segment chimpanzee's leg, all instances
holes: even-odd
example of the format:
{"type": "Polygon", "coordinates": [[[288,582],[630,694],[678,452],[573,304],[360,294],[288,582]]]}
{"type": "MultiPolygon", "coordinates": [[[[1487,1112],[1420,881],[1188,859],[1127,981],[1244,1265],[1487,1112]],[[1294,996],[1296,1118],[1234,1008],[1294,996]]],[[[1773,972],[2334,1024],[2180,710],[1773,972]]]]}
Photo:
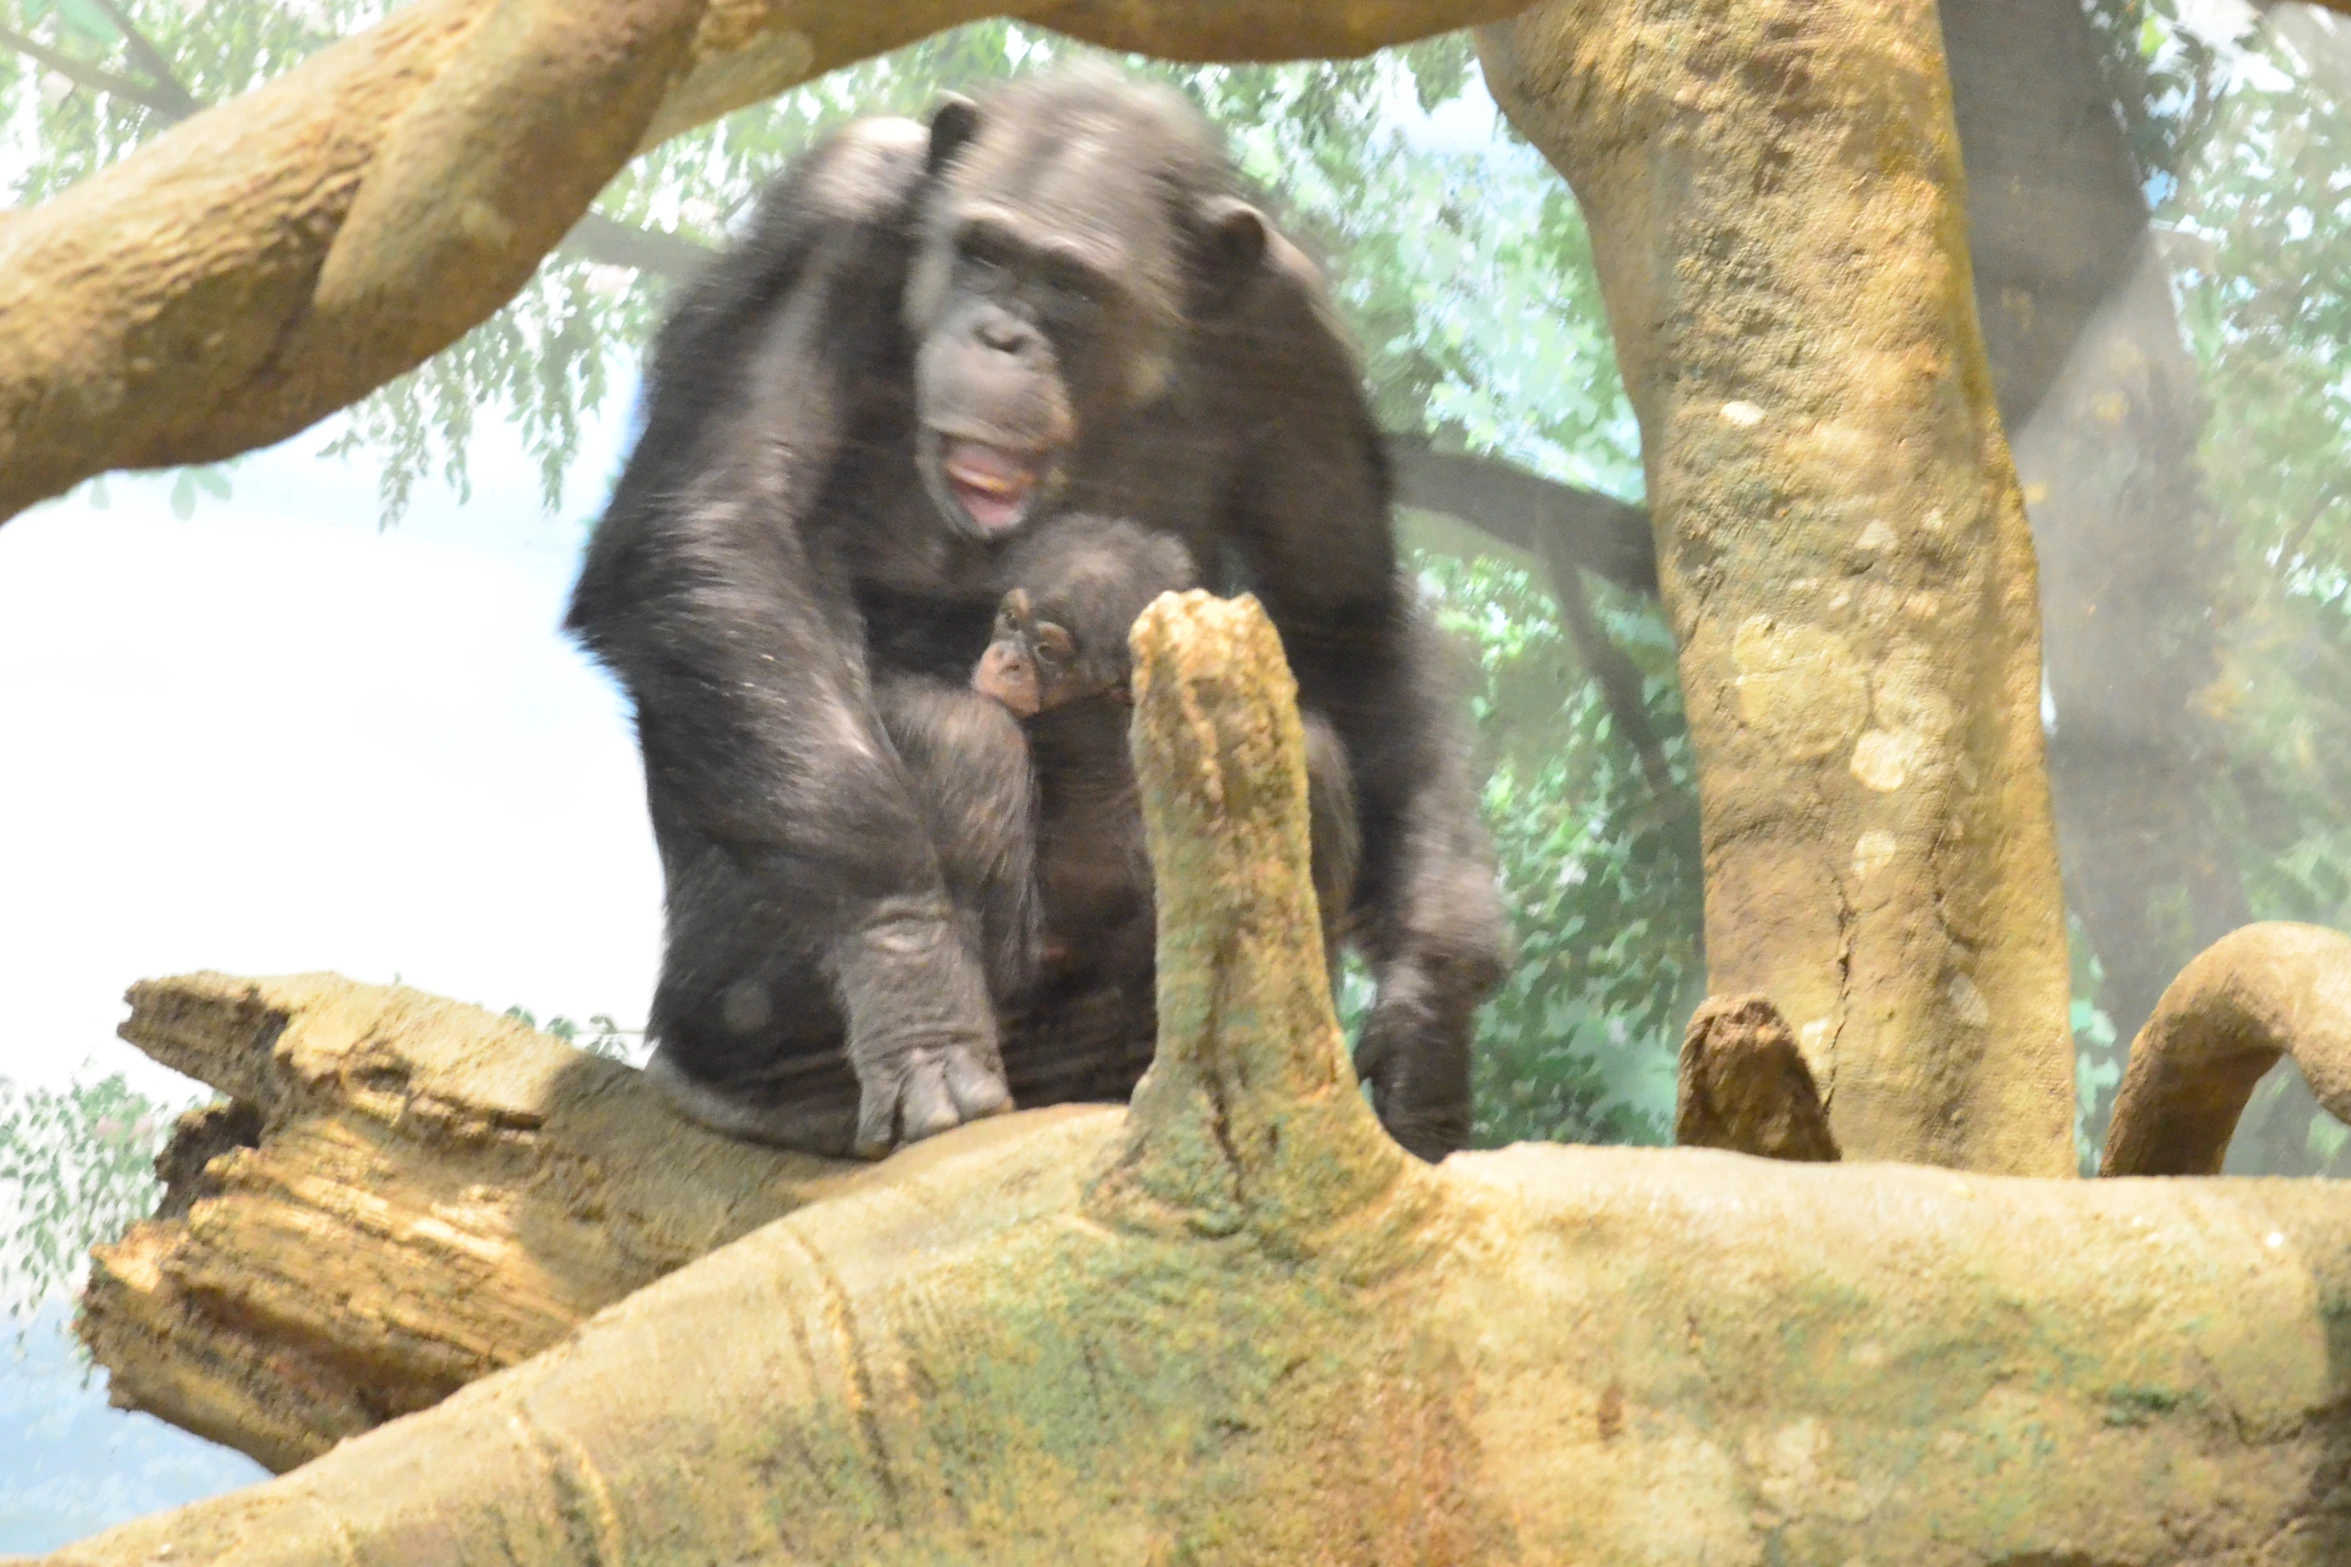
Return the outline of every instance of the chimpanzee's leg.
{"type": "Polygon", "coordinates": [[[1327,962],[1334,994],[1338,983],[1343,942],[1354,924],[1351,913],[1362,856],[1362,842],[1347,754],[1336,729],[1320,715],[1308,714],[1303,717],[1313,879],[1323,931],[1327,962]]]}
{"type": "MultiPolygon", "coordinates": [[[[909,797],[938,863],[945,900],[882,907],[848,938],[826,866],[795,866],[783,851],[746,851],[714,843],[672,823],[659,834],[668,880],[669,942],[649,1028],[659,1043],[647,1070],[689,1117],[734,1135],[834,1154],[871,1151],[875,1139],[859,1130],[860,1085],[851,1055],[864,1009],[887,1014],[894,1030],[954,1032],[960,1019],[992,1015],[994,999],[1010,993],[1025,975],[1034,941],[1033,821],[1027,751],[1017,725],[999,705],[940,682],[891,678],[874,694],[877,713],[902,763],[909,797]]],[[[903,1113],[916,1128],[949,1112],[917,1083],[903,1113]]],[[[957,1078],[952,1060],[940,1086],[958,1102],[984,1102],[991,1085],[957,1078]]],[[[982,1071],[1002,1070],[992,1046],[973,1055],[982,1071]]],[[[668,822],[655,786],[655,819],[668,822]]]]}
{"type": "Polygon", "coordinates": [[[1393,672],[1384,724],[1360,721],[1346,732],[1352,747],[1359,737],[1377,737],[1351,752],[1359,801],[1368,797],[1364,835],[1364,858],[1353,932],[1375,972],[1379,993],[1355,1050],[1358,1073],[1370,1084],[1382,1124],[1411,1152],[1433,1161],[1466,1144],[1471,1125],[1470,1046],[1476,1010],[1504,973],[1509,945],[1491,846],[1480,815],[1446,647],[1424,617],[1414,611],[1396,648],[1402,667],[1393,672]]]}

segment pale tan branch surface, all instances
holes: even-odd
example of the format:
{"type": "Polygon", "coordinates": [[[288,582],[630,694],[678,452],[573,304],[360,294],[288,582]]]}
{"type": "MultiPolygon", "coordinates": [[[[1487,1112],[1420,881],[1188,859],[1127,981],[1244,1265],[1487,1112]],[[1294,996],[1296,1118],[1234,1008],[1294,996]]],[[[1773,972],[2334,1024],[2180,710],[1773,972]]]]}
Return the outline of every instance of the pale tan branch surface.
{"type": "Polygon", "coordinates": [[[1196,592],[1161,596],[1133,627],[1133,748],[1156,887],[1158,1043],[1153,1065],[1136,1091],[1128,1145],[1091,1195],[1088,1210],[1111,1222],[1165,1234],[1248,1235],[1277,1252],[1313,1251],[1361,1228],[1363,1212],[1425,1205],[1427,1172],[1384,1133],[1360,1092],[1333,1006],[1310,861],[1304,741],[1293,681],[1275,629],[1253,597],[1230,600],[1196,592]]]}
{"type": "Polygon", "coordinates": [[[2351,936],[2312,925],[2275,922],[2245,926],[2207,948],[2170,984],[2131,1047],[2101,1167],[2103,1175],[2212,1175],[2220,1173],[2231,1136],[2254,1088],[2283,1055],[2294,1059],[2319,1102],[2339,1121],[2351,1122],[2351,936]]]}
{"type": "Polygon", "coordinates": [[[1558,0],[1479,33],[1480,55],[1498,103],[1577,190],[1642,443],[1663,603],[1675,633],[1702,808],[1708,970],[1717,991],[1766,993],[1787,1015],[1846,1155],[2053,1176],[2074,1170],[2068,971],[2039,705],[2041,671],[2035,564],[2021,496],[1998,420],[1972,297],[1958,154],[1935,5],[1916,0],[1558,0]]]}
{"type": "MultiPolygon", "coordinates": [[[[880,5],[824,0],[416,0],[370,31],[336,45],[251,95],[197,114],[128,158],[0,227],[0,520],[107,469],[211,461],[284,439],[425,360],[509,300],[633,152],[817,74],[998,11],[962,0],[880,5]]],[[[1310,5],[1240,0],[1083,0],[1031,9],[1036,19],[1099,43],[1185,58],[1273,58],[1357,53],[1507,13],[1511,0],[1356,0],[1310,5]]]]}
{"type": "Polygon", "coordinates": [[[2327,1183],[2026,1181],[1906,1167],[1796,1166],[1717,1152],[1525,1147],[1422,1167],[1383,1142],[1340,1053],[1312,911],[1297,726],[1270,633],[1251,605],[1162,604],[1144,630],[1137,749],[1161,894],[1168,1033],[1134,1110],[1002,1117],[934,1139],[604,1310],[555,1348],[256,1488],[120,1527],[52,1558],[62,1564],[441,1562],[1192,1563],[1903,1563],[1995,1567],[2044,1562],[2327,1564],[2351,1559],[2341,1469],[2351,1445],[2351,1373],[2337,1342],[2351,1302],[2351,1200],[2327,1183]]]}
{"type": "Polygon", "coordinates": [[[257,981],[199,975],[136,985],[122,1035],[155,1059],[229,1094],[243,1114],[201,1113],[184,1124],[163,1164],[175,1178],[160,1216],[97,1253],[79,1324],[118,1405],[144,1409],[283,1469],[557,1342],[590,1312],[843,1182],[859,1167],[734,1143],[676,1120],[632,1068],[583,1054],[511,1020],[414,992],[319,976],[257,981]]]}

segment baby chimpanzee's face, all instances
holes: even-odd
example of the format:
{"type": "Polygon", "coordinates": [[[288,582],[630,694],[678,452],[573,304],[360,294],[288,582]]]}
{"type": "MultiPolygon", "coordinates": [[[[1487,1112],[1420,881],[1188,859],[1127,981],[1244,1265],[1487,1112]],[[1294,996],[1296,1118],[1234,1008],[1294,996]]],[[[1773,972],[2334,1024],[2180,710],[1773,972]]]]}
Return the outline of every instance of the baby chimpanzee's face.
{"type": "Polygon", "coordinates": [[[1189,588],[1197,578],[1188,553],[1180,542],[1131,522],[1081,513],[1051,519],[1007,548],[997,581],[1009,588],[1001,600],[991,643],[972,675],[972,685],[1024,719],[1090,698],[1126,699],[1131,666],[1129,635],[1138,617],[1159,593],[1189,588]]]}
{"type": "Polygon", "coordinates": [[[1115,669],[1106,674],[1064,625],[1041,614],[1024,590],[1016,588],[1007,593],[999,608],[992,639],[973,674],[972,688],[995,699],[1023,719],[1113,688],[1119,682],[1115,669]]]}

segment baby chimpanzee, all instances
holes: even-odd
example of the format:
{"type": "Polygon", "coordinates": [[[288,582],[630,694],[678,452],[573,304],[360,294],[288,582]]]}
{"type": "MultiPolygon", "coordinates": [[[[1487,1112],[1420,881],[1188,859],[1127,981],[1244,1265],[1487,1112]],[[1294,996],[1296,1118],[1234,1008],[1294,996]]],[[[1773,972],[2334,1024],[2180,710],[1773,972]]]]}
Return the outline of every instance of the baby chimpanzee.
{"type": "MultiPolygon", "coordinates": [[[[1007,583],[990,644],[972,675],[972,686],[1023,719],[1038,802],[1036,877],[1041,928],[1032,983],[1008,1005],[1004,1064],[1016,1104],[1126,1098],[1149,1064],[1155,1042],[1155,913],[1151,875],[1129,746],[1132,625],[1157,595],[1197,585],[1191,555],[1174,538],[1124,522],[1075,513],[1044,524],[1012,545],[1001,562],[1000,580],[1007,583]]],[[[1345,757],[1334,729],[1311,718],[1305,723],[1316,884],[1329,948],[1335,957],[1341,921],[1350,901],[1359,843],[1345,757]]]]}

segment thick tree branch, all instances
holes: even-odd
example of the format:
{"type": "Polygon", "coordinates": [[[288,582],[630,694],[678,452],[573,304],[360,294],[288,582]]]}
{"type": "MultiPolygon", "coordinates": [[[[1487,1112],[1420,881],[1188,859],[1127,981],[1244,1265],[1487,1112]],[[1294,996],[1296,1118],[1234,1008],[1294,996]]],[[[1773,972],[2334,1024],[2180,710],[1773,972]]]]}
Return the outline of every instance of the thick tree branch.
{"type": "MultiPolygon", "coordinates": [[[[216,460],[283,439],[420,363],[502,306],[584,215],[595,194],[636,151],[812,76],[1001,10],[971,0],[774,6],[755,0],[417,0],[237,102],[201,112],[102,173],[0,227],[0,518],[103,470],[216,460]]],[[[1350,56],[1506,14],[1518,0],[1351,0],[1326,5],[1267,7],[1252,0],[1068,0],[1023,8],[1022,15],[1102,45],[1191,60],[1350,56]]]]}
{"type": "Polygon", "coordinates": [[[591,211],[583,214],[558,247],[561,252],[598,264],[624,267],[653,274],[675,283],[691,279],[717,252],[691,239],[642,228],[591,211]]]}
{"type": "Polygon", "coordinates": [[[1556,0],[1478,34],[1487,85],[1514,125],[1569,179],[1584,213],[1628,395],[1641,419],[1665,608],[1675,632],[1704,810],[1709,985],[1722,994],[1762,992],[1797,1026],[1846,1155],[2051,1176],[2074,1171],[2064,926],[2038,711],[2041,670],[2030,533],[1993,405],[1967,263],[1965,215],[1936,7],[1924,0],[1556,0]],[[1906,592],[1863,591],[1859,572],[1906,592]],[[1862,536],[1847,523],[1891,518],[1862,536]]]}

